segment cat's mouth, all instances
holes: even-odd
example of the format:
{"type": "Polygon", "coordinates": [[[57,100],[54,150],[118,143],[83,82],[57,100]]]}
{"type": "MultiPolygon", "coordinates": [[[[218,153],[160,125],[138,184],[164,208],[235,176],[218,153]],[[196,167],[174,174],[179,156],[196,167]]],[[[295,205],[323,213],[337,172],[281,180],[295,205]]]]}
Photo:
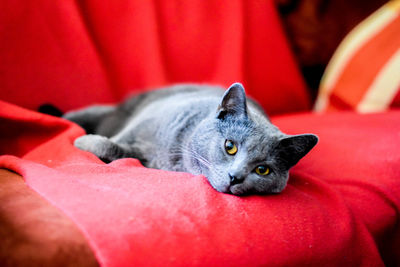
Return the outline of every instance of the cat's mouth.
{"type": "Polygon", "coordinates": [[[246,180],[240,182],[234,183],[230,183],[226,181],[207,179],[212,187],[219,192],[239,196],[243,196],[253,194],[262,194],[260,195],[269,194],[275,194],[279,193],[283,190],[284,186],[279,186],[279,184],[272,181],[270,181],[261,188],[263,190],[258,190],[250,183],[246,182],[246,180]]]}
{"type": "Polygon", "coordinates": [[[242,184],[226,185],[222,186],[222,185],[217,186],[215,185],[210,181],[209,181],[212,187],[217,191],[223,193],[237,195],[242,195],[245,193],[243,189],[242,184]]]}
{"type": "Polygon", "coordinates": [[[243,182],[239,183],[231,184],[226,184],[222,185],[222,184],[217,185],[212,182],[213,181],[209,181],[212,187],[218,191],[222,193],[237,195],[244,195],[249,193],[249,189],[243,182]]]}
{"type": "Polygon", "coordinates": [[[258,192],[253,188],[246,187],[246,185],[242,183],[240,183],[238,184],[230,185],[227,189],[227,193],[239,196],[242,196],[251,194],[255,193],[256,194],[277,194],[282,192],[283,190],[283,188],[281,188],[277,185],[271,185],[268,189],[261,192],[258,192]]]}
{"type": "Polygon", "coordinates": [[[228,187],[228,193],[230,193],[234,195],[243,195],[245,194],[247,190],[244,189],[243,184],[235,184],[228,187]]]}

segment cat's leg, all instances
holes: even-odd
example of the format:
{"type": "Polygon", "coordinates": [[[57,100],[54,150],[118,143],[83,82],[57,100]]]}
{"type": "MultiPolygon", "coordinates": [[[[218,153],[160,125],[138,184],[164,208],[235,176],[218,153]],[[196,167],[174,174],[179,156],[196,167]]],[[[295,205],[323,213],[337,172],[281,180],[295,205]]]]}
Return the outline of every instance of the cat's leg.
{"type": "Polygon", "coordinates": [[[118,144],[112,141],[108,138],[103,136],[98,135],[94,135],[88,134],[90,135],[85,135],[80,137],[75,140],[74,145],[80,149],[86,151],[90,152],[94,154],[98,157],[105,162],[110,162],[117,159],[122,158],[131,157],[135,157],[135,153],[134,153],[132,148],[128,145],[118,144]]]}
{"type": "Polygon", "coordinates": [[[93,106],[79,110],[69,112],[63,115],[63,119],[64,118],[71,121],[76,123],[86,130],[87,133],[94,133],[97,127],[104,118],[109,115],[117,109],[113,106],[99,105],[95,105],[97,106],[93,106]]]}

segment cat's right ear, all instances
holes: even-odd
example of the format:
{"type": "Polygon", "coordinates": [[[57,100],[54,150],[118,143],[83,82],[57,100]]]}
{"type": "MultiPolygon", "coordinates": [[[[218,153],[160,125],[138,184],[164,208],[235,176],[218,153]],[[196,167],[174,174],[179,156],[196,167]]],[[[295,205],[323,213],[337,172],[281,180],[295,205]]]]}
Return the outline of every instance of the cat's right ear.
{"type": "Polygon", "coordinates": [[[226,90],[223,96],[220,104],[217,111],[217,118],[222,119],[228,114],[238,116],[242,116],[247,117],[247,110],[246,97],[245,93],[244,88],[241,83],[234,83],[226,90]]]}
{"type": "Polygon", "coordinates": [[[293,166],[311,150],[318,142],[318,137],[313,134],[301,134],[299,135],[289,135],[281,139],[276,149],[277,149],[278,155],[287,169],[291,168],[293,166]]]}

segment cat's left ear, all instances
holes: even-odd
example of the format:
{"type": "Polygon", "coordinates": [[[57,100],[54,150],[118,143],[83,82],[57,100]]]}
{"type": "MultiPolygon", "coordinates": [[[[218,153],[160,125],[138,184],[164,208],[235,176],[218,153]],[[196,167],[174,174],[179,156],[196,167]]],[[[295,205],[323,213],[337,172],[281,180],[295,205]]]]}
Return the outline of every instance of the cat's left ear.
{"type": "Polygon", "coordinates": [[[228,114],[238,116],[242,116],[247,117],[247,110],[246,97],[245,93],[244,88],[241,83],[234,83],[226,90],[223,96],[220,104],[217,111],[217,117],[220,119],[224,118],[228,114]]]}
{"type": "Polygon", "coordinates": [[[280,140],[277,149],[278,156],[287,169],[291,168],[293,166],[311,150],[318,142],[318,136],[311,134],[303,134],[299,135],[286,136],[280,140]]]}

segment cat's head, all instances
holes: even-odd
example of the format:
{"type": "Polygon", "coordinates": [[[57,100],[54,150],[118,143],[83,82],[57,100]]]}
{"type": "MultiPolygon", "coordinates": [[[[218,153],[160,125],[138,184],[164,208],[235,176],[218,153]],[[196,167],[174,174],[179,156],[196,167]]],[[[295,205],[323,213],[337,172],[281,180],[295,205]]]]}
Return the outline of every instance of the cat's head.
{"type": "Polygon", "coordinates": [[[285,188],[289,176],[288,171],[317,144],[318,139],[314,134],[291,135],[284,134],[267,119],[252,102],[247,102],[243,86],[236,82],[225,92],[216,111],[215,118],[211,118],[204,130],[207,134],[198,134],[197,139],[197,154],[203,158],[197,161],[202,173],[207,177],[210,183],[217,191],[239,195],[254,193],[279,193],[285,188]]]}

